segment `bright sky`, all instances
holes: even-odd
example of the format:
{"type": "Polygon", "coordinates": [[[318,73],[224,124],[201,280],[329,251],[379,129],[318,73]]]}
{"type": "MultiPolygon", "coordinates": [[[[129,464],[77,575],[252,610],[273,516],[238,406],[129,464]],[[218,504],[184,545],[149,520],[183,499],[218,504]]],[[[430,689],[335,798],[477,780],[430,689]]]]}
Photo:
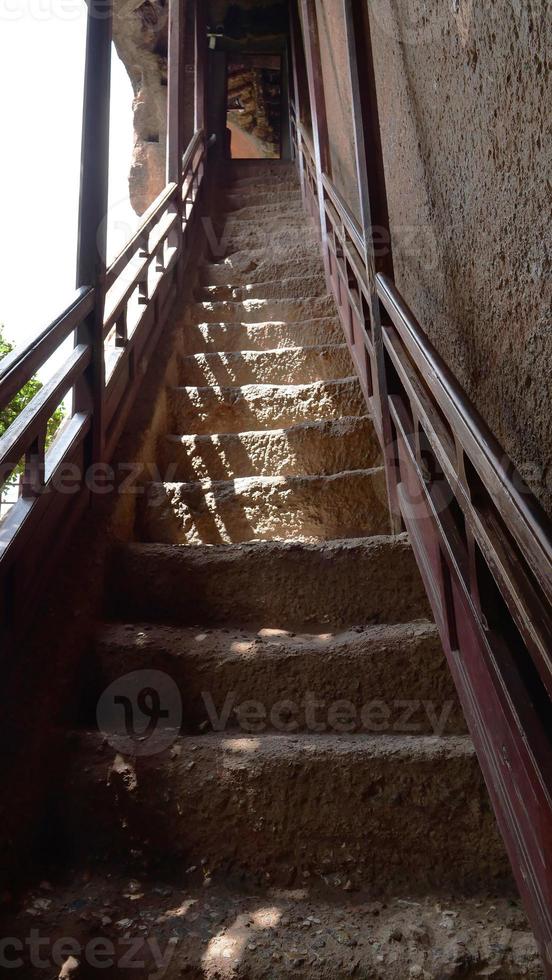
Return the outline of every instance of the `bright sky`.
{"type": "MultiPolygon", "coordinates": [[[[65,306],[74,291],[86,16],[85,0],[0,0],[0,90],[2,94],[2,151],[0,159],[0,322],[4,324],[7,338],[18,345],[46,326],[65,306]]],[[[138,222],[128,200],[128,179],[133,143],[132,110],[132,87],[123,66],[113,51],[112,78],[109,234],[111,255],[122,246],[138,222]]]]}

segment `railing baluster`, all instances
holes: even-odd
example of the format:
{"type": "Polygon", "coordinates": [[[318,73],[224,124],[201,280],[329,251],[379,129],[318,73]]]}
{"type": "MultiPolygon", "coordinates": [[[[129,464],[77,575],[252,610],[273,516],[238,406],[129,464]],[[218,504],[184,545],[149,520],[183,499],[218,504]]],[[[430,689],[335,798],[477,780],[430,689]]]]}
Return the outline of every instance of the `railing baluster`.
{"type": "Polygon", "coordinates": [[[21,480],[21,495],[23,499],[28,499],[38,496],[42,491],[44,486],[45,466],[45,458],[46,430],[43,430],[30,446],[25,455],[24,468],[21,480]]]}
{"type": "Polygon", "coordinates": [[[77,287],[91,285],[95,286],[95,307],[93,312],[76,332],[76,344],[89,343],[92,348],[92,362],[84,377],[75,388],[75,411],[92,411],[92,425],[86,453],[85,465],[89,466],[103,459],[104,437],[103,409],[105,382],[103,319],[106,287],[105,283],[107,236],[108,180],[111,62],[112,24],[112,7],[109,0],[89,0],[87,28],[82,143],[80,204],[78,228],[77,287]]]}

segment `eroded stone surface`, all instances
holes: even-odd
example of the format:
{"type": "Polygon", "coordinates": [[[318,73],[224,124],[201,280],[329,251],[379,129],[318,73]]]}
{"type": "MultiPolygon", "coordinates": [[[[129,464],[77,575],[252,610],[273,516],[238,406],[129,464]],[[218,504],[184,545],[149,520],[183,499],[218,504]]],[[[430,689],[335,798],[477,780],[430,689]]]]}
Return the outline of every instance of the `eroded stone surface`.
{"type": "Polygon", "coordinates": [[[294,888],[279,888],[269,884],[244,889],[235,878],[225,885],[210,876],[208,867],[191,865],[184,875],[153,876],[140,867],[133,877],[100,867],[99,873],[74,872],[64,880],[49,882],[47,892],[37,884],[21,895],[22,915],[6,917],[5,933],[23,941],[23,966],[9,971],[14,976],[40,980],[46,970],[32,968],[27,938],[38,925],[51,944],[40,951],[52,968],[48,976],[57,975],[52,953],[56,941],[71,936],[81,945],[80,959],[85,980],[97,974],[109,978],[134,975],[136,968],[88,971],[93,940],[107,941],[114,963],[119,965],[132,946],[135,961],[145,964],[139,972],[145,977],[158,976],[162,968],[165,980],[267,980],[289,980],[290,976],[335,980],[351,976],[373,980],[474,980],[482,976],[511,980],[545,980],[528,924],[518,902],[487,891],[472,898],[449,892],[414,897],[410,892],[379,899],[365,891],[351,891],[352,881],[327,869],[321,879],[306,878],[294,888]],[[37,914],[37,905],[46,898],[48,909],[37,914]]]}
{"type": "Polygon", "coordinates": [[[180,546],[157,544],[132,544],[120,548],[114,556],[112,586],[108,592],[113,611],[127,619],[133,616],[167,622],[242,625],[254,623],[269,627],[296,627],[310,622],[331,624],[335,626],[384,622],[392,623],[427,618],[428,606],[418,570],[406,537],[379,536],[361,539],[348,539],[315,544],[271,541],[213,546],[180,546]]]}
{"type": "Polygon", "coordinates": [[[291,323],[323,317],[334,317],[336,313],[334,300],[327,295],[293,299],[247,299],[242,301],[198,302],[189,309],[187,317],[191,323],[222,322],[257,323],[287,320],[291,323]]]}
{"type": "Polygon", "coordinates": [[[232,323],[191,324],[187,322],[183,323],[181,333],[181,346],[183,354],[215,351],[222,352],[269,350],[284,348],[318,346],[326,344],[340,344],[343,339],[343,332],[337,317],[319,317],[312,320],[295,322],[277,321],[250,324],[232,323]]]}
{"type": "Polygon", "coordinates": [[[300,476],[250,477],[221,482],[206,480],[196,483],[152,483],[147,486],[140,513],[140,536],[143,540],[182,544],[213,544],[261,540],[325,540],[371,534],[385,534],[390,530],[384,470],[380,468],[339,473],[329,476],[300,476]]]}
{"type": "Polygon", "coordinates": [[[310,422],[284,429],[209,435],[166,436],[160,448],[161,472],[164,479],[192,480],[197,479],[225,480],[231,477],[298,475],[310,476],[337,473],[348,468],[355,469],[376,465],[381,460],[381,451],[370,419],[366,417],[342,418],[320,422],[310,422]]]}
{"type": "Polygon", "coordinates": [[[223,386],[240,386],[258,383],[267,384],[301,384],[350,376],[354,369],[348,348],[345,344],[286,348],[270,351],[247,351],[204,353],[185,356],[180,361],[180,380],[183,385],[204,387],[210,385],[223,386]]]}
{"type": "Polygon", "coordinates": [[[302,873],[318,876],[326,871],[344,875],[382,895],[404,887],[413,895],[434,889],[494,887],[510,888],[510,873],[470,738],[462,736],[315,735],[253,734],[229,733],[177,739],[171,749],[153,758],[139,757],[122,769],[115,750],[97,735],[83,736],[77,749],[86,762],[73,776],[67,806],[73,827],[86,828],[86,838],[101,854],[146,849],[159,859],[196,861],[200,855],[211,872],[229,870],[265,875],[283,884],[301,879],[302,873]]]}
{"type": "Polygon", "coordinates": [[[304,730],[319,734],[332,733],[457,734],[466,732],[466,725],[444,657],[436,627],[428,622],[360,627],[353,630],[297,633],[281,629],[263,629],[253,632],[231,629],[190,628],[182,629],[149,623],[111,624],[101,632],[97,650],[100,667],[99,685],[103,688],[144,661],[152,669],[164,671],[178,684],[183,699],[184,730],[250,732],[259,726],[247,703],[255,700],[266,712],[264,730],[292,731],[304,730]]]}
{"type": "Polygon", "coordinates": [[[358,380],[354,378],[323,382],[304,385],[254,385],[225,388],[210,387],[206,388],[183,387],[171,389],[169,399],[173,430],[180,433],[193,432],[199,434],[248,431],[278,427],[288,427],[314,418],[327,419],[365,414],[365,405],[358,380]]]}
{"type": "Polygon", "coordinates": [[[240,300],[251,298],[269,299],[280,298],[304,297],[305,295],[322,296],[326,294],[327,290],[324,276],[319,270],[313,275],[303,275],[243,285],[234,285],[230,284],[207,286],[198,291],[197,299],[201,301],[240,300]]]}

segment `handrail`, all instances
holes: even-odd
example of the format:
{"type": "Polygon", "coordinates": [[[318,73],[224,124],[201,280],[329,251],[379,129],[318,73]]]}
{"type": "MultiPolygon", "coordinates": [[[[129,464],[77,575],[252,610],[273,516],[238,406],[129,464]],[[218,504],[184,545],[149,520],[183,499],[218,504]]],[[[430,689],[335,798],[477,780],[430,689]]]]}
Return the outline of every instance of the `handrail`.
{"type": "Polygon", "coordinates": [[[552,873],[545,857],[552,852],[552,740],[550,729],[552,703],[552,522],[416,319],[393,281],[375,271],[370,242],[365,241],[359,225],[328,174],[319,174],[307,136],[300,122],[292,131],[299,171],[308,177],[302,184],[305,207],[316,220],[325,222],[321,237],[323,256],[342,326],[383,450],[390,497],[410,538],[513,868],[533,926],[552,977],[552,873]]]}
{"type": "Polygon", "coordinates": [[[322,181],[325,191],[332,202],[351,239],[354,243],[361,256],[365,244],[361,228],[349,208],[344,199],[327,175],[323,174],[322,181]]]}
{"type": "Polygon", "coordinates": [[[481,454],[481,462],[473,461],[483,479],[492,485],[496,492],[495,501],[521,548],[526,549],[528,558],[547,598],[552,602],[552,522],[461,386],[418,323],[394,284],[385,275],[377,274],[376,281],[378,294],[396,327],[407,342],[408,352],[418,367],[425,372],[424,377],[441,409],[450,411],[449,421],[473,450],[481,454]],[[519,522],[521,520],[525,533],[520,535],[519,522]]]}
{"type": "Polygon", "coordinates": [[[179,183],[171,180],[146,211],[137,230],[111,264],[98,288],[81,287],[64,311],[35,338],[0,361],[0,409],[4,408],[70,337],[75,336],[75,345],[53,377],[49,378],[0,438],[0,482],[5,481],[23,460],[22,494],[0,523],[0,626],[6,628],[17,616],[46,566],[46,557],[62,539],[69,512],[75,517],[91,498],[87,479],[90,454],[88,446],[100,424],[101,465],[111,458],[138,390],[142,377],[183,280],[183,273],[193,247],[189,234],[199,211],[206,160],[205,134],[198,129],[183,156],[179,183]],[[71,390],[78,394],[70,415],[49,450],[46,445],[49,419],[71,390]],[[66,465],[76,466],[79,474],[73,493],[63,493],[52,477],[66,465]],[[100,362],[109,366],[100,372],[101,390],[91,388],[90,372],[95,362],[95,344],[104,342],[100,362]],[[41,561],[32,560],[25,550],[34,533],[39,534],[41,561]],[[18,569],[16,589],[11,578],[16,562],[18,569]]]}
{"type": "Polygon", "coordinates": [[[76,291],[75,297],[63,312],[39,334],[22,347],[17,348],[0,360],[0,410],[3,410],[16,395],[92,310],[94,305],[94,288],[84,287],[76,291]]]}
{"type": "Polygon", "coordinates": [[[121,272],[138,249],[142,247],[144,241],[160,218],[165,213],[167,206],[175,196],[178,188],[176,183],[169,183],[145,212],[141,224],[128,243],[110,265],[106,275],[106,289],[109,290],[121,272]]]}
{"type": "Polygon", "coordinates": [[[193,158],[198,150],[202,145],[205,137],[205,133],[203,129],[199,129],[194,134],[189,145],[183,155],[182,162],[182,172],[185,174],[188,169],[193,158]]]}

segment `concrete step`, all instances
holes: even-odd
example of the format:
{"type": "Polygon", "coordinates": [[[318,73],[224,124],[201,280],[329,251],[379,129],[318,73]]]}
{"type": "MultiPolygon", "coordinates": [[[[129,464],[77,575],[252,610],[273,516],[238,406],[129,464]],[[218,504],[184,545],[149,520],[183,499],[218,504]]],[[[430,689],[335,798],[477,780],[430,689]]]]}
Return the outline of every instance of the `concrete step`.
{"type": "Polygon", "coordinates": [[[7,957],[21,956],[21,968],[10,966],[9,976],[37,980],[58,976],[59,964],[55,964],[52,951],[67,948],[69,935],[76,944],[79,962],[78,980],[148,978],[162,980],[280,980],[344,980],[351,977],[374,980],[407,980],[414,977],[452,980],[494,977],[499,980],[545,980],[536,945],[518,899],[484,891],[470,897],[436,891],[414,898],[408,890],[381,900],[368,892],[349,893],[346,877],[324,873],[324,879],[304,879],[299,889],[282,889],[266,883],[241,885],[235,880],[220,882],[198,868],[179,877],[170,873],[147,873],[141,868],[135,881],[115,867],[94,869],[84,864],[50,885],[46,904],[39,878],[22,893],[19,912],[5,915],[4,933],[17,941],[15,947],[7,946],[7,957]],[[40,961],[50,966],[33,967],[33,947],[28,938],[37,934],[36,900],[48,905],[40,914],[40,961]]]}
{"type": "Polygon", "coordinates": [[[97,641],[98,691],[134,670],[146,669],[165,672],[178,686],[182,699],[185,731],[264,731],[328,733],[465,734],[466,726],[435,626],[428,622],[363,627],[352,631],[298,634],[276,629],[249,633],[243,630],[180,629],[143,623],[105,625],[97,641]],[[258,703],[262,720],[247,713],[251,701],[258,703]]]}
{"type": "Polygon", "coordinates": [[[306,297],[290,299],[247,299],[242,301],[200,302],[189,305],[185,320],[192,323],[225,323],[229,322],[246,323],[254,323],[276,321],[300,321],[336,315],[335,303],[332,297],[306,297]]]}
{"type": "Polygon", "coordinates": [[[358,379],[353,377],[301,385],[250,385],[239,387],[175,387],[168,390],[169,416],[169,431],[183,434],[192,433],[196,434],[235,433],[289,427],[301,423],[366,414],[366,406],[358,379]]]}
{"type": "Polygon", "coordinates": [[[381,536],[316,543],[260,541],[242,544],[213,546],[150,544],[122,545],[114,549],[106,594],[112,619],[148,619],[180,625],[233,625],[292,629],[313,624],[330,624],[335,627],[412,621],[429,617],[429,608],[418,570],[406,536],[394,537],[381,536]]]}
{"type": "Polygon", "coordinates": [[[124,759],[101,735],[82,736],[65,795],[64,822],[77,850],[81,840],[87,853],[114,855],[119,861],[137,851],[148,858],[174,862],[181,858],[188,866],[202,864],[208,873],[229,872],[268,876],[276,883],[289,884],[305,875],[344,874],[360,885],[384,892],[407,889],[410,894],[457,888],[469,894],[481,887],[512,887],[509,866],[497,829],[471,740],[464,736],[439,736],[230,734],[176,738],[171,749],[155,755],[124,759]]]}
{"type": "Polygon", "coordinates": [[[182,327],[180,340],[182,354],[188,354],[217,352],[221,353],[260,350],[274,350],[286,348],[298,348],[343,343],[343,331],[338,317],[320,317],[315,319],[297,322],[277,321],[254,324],[230,323],[204,324],[191,324],[187,322],[182,327]]]}
{"type": "Polygon", "coordinates": [[[253,249],[235,253],[224,260],[204,264],[200,271],[200,282],[205,285],[230,285],[235,286],[301,276],[308,277],[323,272],[321,257],[318,249],[309,248],[300,243],[290,247],[282,247],[279,252],[272,248],[269,255],[265,250],[253,249]]]}
{"type": "Polygon", "coordinates": [[[294,246],[302,246],[313,255],[318,244],[318,236],[316,230],[308,222],[293,228],[287,226],[283,228],[259,227],[232,230],[228,234],[222,231],[220,235],[213,231],[213,239],[210,245],[211,256],[217,260],[230,256],[235,253],[246,250],[264,250],[267,256],[284,251],[294,246]]]}
{"type": "Polygon", "coordinates": [[[343,472],[329,476],[301,476],[249,477],[224,481],[205,480],[192,483],[151,483],[146,486],[145,495],[140,501],[137,527],[139,540],[172,544],[209,544],[236,543],[257,540],[327,540],[389,533],[389,521],[384,468],[343,472]]]}
{"type": "Polygon", "coordinates": [[[347,344],[337,344],[255,351],[246,350],[226,352],[200,353],[181,357],[179,364],[179,380],[181,384],[199,386],[237,386],[253,384],[301,384],[350,376],[354,368],[347,344]]]}
{"type": "Polygon", "coordinates": [[[381,451],[370,417],[365,416],[306,423],[283,429],[211,435],[165,436],[159,445],[160,470],[166,479],[188,481],[201,479],[224,480],[250,476],[311,476],[337,473],[347,469],[358,469],[380,465],[381,451]]]}
{"type": "Polygon", "coordinates": [[[318,270],[314,275],[308,276],[303,275],[263,282],[250,283],[246,285],[234,286],[230,284],[222,285],[199,286],[195,294],[197,301],[208,301],[212,302],[229,300],[236,301],[251,299],[280,299],[310,296],[317,297],[327,295],[327,290],[325,278],[322,271],[318,270]]]}

